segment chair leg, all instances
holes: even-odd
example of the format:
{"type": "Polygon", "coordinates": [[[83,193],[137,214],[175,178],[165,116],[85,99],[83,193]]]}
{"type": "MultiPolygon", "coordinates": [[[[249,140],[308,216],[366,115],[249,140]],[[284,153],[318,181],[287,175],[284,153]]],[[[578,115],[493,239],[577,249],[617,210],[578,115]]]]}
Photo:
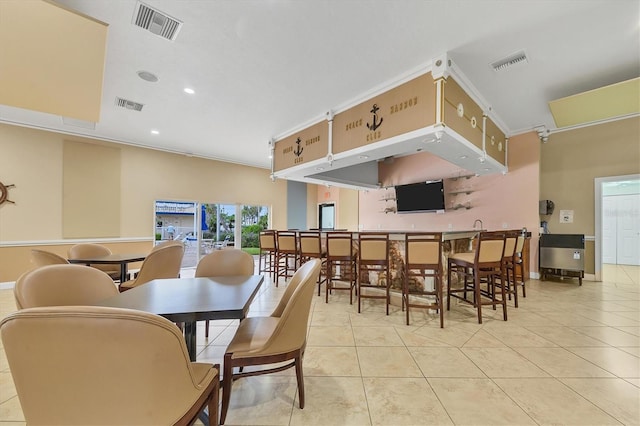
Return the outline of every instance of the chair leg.
{"type": "Polygon", "coordinates": [[[434,281],[434,285],[437,285],[436,294],[438,307],[440,315],[440,327],[443,328],[444,320],[443,304],[442,295],[442,286],[441,279],[437,277],[434,281]]]}
{"type": "MultiPolygon", "coordinates": [[[[476,306],[477,310],[478,318],[478,323],[482,325],[482,302],[480,294],[480,282],[479,271],[474,271],[474,302],[476,306]]],[[[466,278],[465,281],[466,283],[466,278]]]]}
{"type": "Polygon", "coordinates": [[[447,273],[447,311],[451,310],[450,309],[451,282],[452,269],[452,265],[450,261],[449,263],[447,273]]]}
{"type": "MultiPolygon", "coordinates": [[[[214,385],[214,388],[212,396],[208,403],[209,426],[214,426],[218,425],[219,409],[219,399],[220,385],[219,374],[213,379],[217,381],[214,385]]],[[[220,367],[218,363],[213,367],[216,368],[220,371],[220,367]]]]}
{"type": "Polygon", "coordinates": [[[233,368],[231,360],[231,354],[225,354],[223,366],[224,372],[222,383],[222,404],[220,416],[220,425],[223,425],[225,421],[230,401],[230,395],[233,382],[233,368]]]}
{"type": "MultiPolygon", "coordinates": [[[[502,305],[503,309],[503,317],[504,321],[507,321],[507,303],[505,289],[505,288],[504,284],[501,288],[502,305]]],[[[501,278],[500,276],[501,282],[504,282],[505,278],[504,274],[501,270],[501,278]]]]}
{"type": "Polygon", "coordinates": [[[303,376],[302,359],[301,355],[295,358],[295,365],[297,380],[299,399],[300,409],[303,409],[305,404],[304,381],[303,376]]]}

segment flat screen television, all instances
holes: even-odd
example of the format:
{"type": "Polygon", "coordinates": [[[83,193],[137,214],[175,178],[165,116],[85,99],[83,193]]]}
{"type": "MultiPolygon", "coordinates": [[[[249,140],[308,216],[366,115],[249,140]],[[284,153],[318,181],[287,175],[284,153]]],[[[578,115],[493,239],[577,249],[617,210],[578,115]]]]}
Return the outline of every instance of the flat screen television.
{"type": "Polygon", "coordinates": [[[395,186],[396,198],[396,203],[397,213],[420,212],[443,212],[445,208],[444,189],[442,180],[438,180],[395,186]]]}

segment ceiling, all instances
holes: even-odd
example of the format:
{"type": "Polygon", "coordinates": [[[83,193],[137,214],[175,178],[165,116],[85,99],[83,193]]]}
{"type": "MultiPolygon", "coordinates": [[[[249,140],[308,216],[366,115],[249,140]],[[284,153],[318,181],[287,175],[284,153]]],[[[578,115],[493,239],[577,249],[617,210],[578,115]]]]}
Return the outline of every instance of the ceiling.
{"type": "Polygon", "coordinates": [[[148,0],[144,3],[184,23],[173,42],[131,24],[136,7],[136,0],[61,0],[57,2],[109,24],[100,121],[91,129],[63,123],[59,116],[0,105],[0,122],[24,125],[197,156],[268,168],[269,141],[322,119],[327,111],[344,109],[403,79],[430,69],[430,60],[446,52],[474,88],[476,96],[491,109],[508,136],[541,127],[556,128],[548,106],[549,101],[640,76],[640,2],[636,0],[498,0],[397,0],[393,1],[283,0],[208,1],[172,0],[148,0]],[[529,61],[496,73],[488,64],[520,50],[525,50],[529,61]],[[144,104],[141,112],[116,107],[116,96],[144,104]],[[153,84],[138,77],[137,72],[144,70],[157,75],[159,80],[153,84]],[[194,95],[183,92],[185,86],[194,89],[194,95]]]}

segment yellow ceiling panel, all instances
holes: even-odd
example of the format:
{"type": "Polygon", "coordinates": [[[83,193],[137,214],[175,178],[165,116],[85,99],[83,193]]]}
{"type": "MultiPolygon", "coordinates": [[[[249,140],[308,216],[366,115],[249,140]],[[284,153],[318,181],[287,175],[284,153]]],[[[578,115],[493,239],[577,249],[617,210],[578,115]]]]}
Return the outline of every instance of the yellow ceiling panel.
{"type": "Polygon", "coordinates": [[[549,102],[549,106],[557,127],[560,128],[583,124],[636,113],[640,113],[640,77],[622,82],[574,95],[549,102]]]}
{"type": "Polygon", "coordinates": [[[94,122],[99,122],[108,25],[104,23],[69,10],[49,1],[1,0],[0,8],[0,104],[49,113],[94,122]]]}

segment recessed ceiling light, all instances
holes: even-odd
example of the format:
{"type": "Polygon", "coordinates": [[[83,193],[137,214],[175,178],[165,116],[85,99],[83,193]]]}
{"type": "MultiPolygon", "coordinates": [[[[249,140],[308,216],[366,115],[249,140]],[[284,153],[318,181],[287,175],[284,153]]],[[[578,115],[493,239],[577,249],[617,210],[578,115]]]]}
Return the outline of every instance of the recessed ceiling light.
{"type": "Polygon", "coordinates": [[[366,155],[359,155],[358,158],[364,160],[368,159],[370,157],[366,155]]]}
{"type": "Polygon", "coordinates": [[[467,156],[466,155],[462,155],[458,158],[463,159],[467,159],[467,156]]]}
{"type": "Polygon", "coordinates": [[[316,167],[316,170],[319,171],[323,171],[324,169],[324,167],[316,167]]]}
{"type": "Polygon", "coordinates": [[[155,135],[158,135],[160,132],[157,130],[151,130],[151,133],[155,135]]]}
{"type": "Polygon", "coordinates": [[[149,82],[156,82],[158,81],[158,77],[154,74],[148,71],[147,71],[142,70],[137,72],[137,75],[142,79],[149,82]]]}
{"type": "Polygon", "coordinates": [[[271,155],[270,153],[268,156],[269,159],[272,159],[273,157],[272,153],[271,155]]]}
{"type": "Polygon", "coordinates": [[[195,93],[194,89],[190,88],[184,88],[184,92],[189,94],[193,94],[195,93]]]}

